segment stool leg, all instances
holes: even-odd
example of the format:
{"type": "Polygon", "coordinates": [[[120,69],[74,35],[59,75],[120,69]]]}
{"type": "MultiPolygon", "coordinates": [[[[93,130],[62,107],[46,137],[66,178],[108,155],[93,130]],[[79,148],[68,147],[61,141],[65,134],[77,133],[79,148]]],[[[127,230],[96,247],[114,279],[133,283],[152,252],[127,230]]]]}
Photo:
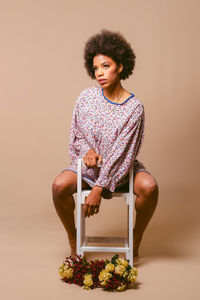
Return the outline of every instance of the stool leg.
{"type": "Polygon", "coordinates": [[[81,223],[81,205],[80,201],[81,203],[80,198],[79,200],[77,195],[77,230],[76,235],[77,233],[76,242],[77,246],[75,247],[77,247],[77,251],[76,251],[78,255],[81,255],[80,251],[81,239],[81,225],[80,227],[81,223]]]}
{"type": "MultiPolygon", "coordinates": [[[[129,206],[126,200],[127,210],[127,215],[126,213],[127,217],[127,227],[126,225],[127,238],[128,246],[129,244],[129,206]]],[[[130,260],[130,251],[128,252],[126,252],[126,259],[129,260],[130,260]]]]}
{"type": "Polygon", "coordinates": [[[77,174],[77,234],[76,244],[77,249],[76,251],[78,255],[82,255],[81,251],[82,237],[82,209],[83,211],[82,204],[82,184],[81,167],[81,163],[82,163],[81,159],[78,159],[77,174]]]}
{"type": "Polygon", "coordinates": [[[80,203],[82,202],[77,201],[77,234],[77,254],[82,256],[84,255],[84,251],[82,249],[83,242],[85,239],[85,223],[84,208],[84,204],[80,203]]]}
{"type": "MultiPolygon", "coordinates": [[[[84,208],[84,204],[81,204],[81,244],[82,246],[84,239],[85,241],[85,223],[84,208]]],[[[84,252],[81,248],[80,251],[80,255],[82,255],[83,257],[84,253],[84,252]]]]}
{"type": "Polygon", "coordinates": [[[128,219],[129,223],[129,252],[130,258],[129,262],[132,267],[133,267],[133,208],[134,198],[132,195],[129,199],[129,212],[128,216],[129,220],[128,219]]]}

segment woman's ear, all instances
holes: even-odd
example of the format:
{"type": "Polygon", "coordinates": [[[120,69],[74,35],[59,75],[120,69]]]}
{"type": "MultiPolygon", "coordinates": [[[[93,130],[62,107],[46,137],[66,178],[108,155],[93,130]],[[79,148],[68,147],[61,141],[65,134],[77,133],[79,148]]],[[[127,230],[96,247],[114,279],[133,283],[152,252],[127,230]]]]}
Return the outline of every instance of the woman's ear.
{"type": "Polygon", "coordinates": [[[118,66],[118,73],[120,74],[122,72],[123,68],[123,66],[121,62],[118,66]]]}

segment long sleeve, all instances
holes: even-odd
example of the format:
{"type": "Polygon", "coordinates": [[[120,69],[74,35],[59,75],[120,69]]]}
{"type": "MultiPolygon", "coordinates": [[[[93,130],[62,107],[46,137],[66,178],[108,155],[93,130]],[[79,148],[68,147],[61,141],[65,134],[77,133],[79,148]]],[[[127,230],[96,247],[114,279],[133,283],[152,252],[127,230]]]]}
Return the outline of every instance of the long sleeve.
{"type": "Polygon", "coordinates": [[[128,172],[136,157],[139,152],[144,136],[144,121],[145,119],[144,108],[142,104],[139,104],[136,108],[131,116],[124,124],[116,140],[104,161],[102,166],[100,170],[99,176],[95,184],[95,185],[105,187],[113,193],[117,184],[128,172]]]}
{"type": "Polygon", "coordinates": [[[81,131],[80,124],[81,126],[81,121],[79,118],[79,102],[83,94],[83,92],[82,92],[77,100],[73,111],[72,118],[70,133],[70,137],[69,150],[70,158],[73,160],[77,159],[77,156],[81,157],[85,156],[88,150],[92,148],[90,146],[88,143],[85,138],[83,133],[81,131]]]}

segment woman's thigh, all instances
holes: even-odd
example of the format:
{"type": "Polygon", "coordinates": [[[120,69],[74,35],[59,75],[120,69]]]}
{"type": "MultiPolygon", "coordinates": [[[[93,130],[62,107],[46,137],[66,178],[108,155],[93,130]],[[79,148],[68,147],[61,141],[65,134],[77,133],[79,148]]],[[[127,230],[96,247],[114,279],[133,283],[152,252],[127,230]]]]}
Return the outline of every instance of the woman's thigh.
{"type": "Polygon", "coordinates": [[[143,195],[147,195],[147,196],[153,192],[158,191],[158,185],[154,177],[150,173],[143,171],[139,171],[141,172],[136,172],[134,176],[134,183],[133,181],[134,189],[134,194],[137,196],[143,195]]]}
{"type": "MultiPolygon", "coordinates": [[[[53,183],[53,188],[52,186],[53,191],[58,190],[56,191],[72,194],[77,192],[77,174],[74,172],[70,170],[66,170],[61,173],[57,175],[53,183]]],[[[89,189],[90,187],[83,179],[82,182],[82,189],[89,189]]]]}

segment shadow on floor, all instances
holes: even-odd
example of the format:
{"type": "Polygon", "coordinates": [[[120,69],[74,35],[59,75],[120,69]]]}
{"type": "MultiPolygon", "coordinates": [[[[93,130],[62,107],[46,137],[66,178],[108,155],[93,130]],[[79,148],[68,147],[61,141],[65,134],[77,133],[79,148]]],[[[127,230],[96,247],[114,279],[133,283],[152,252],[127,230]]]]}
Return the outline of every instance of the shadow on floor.
{"type": "Polygon", "coordinates": [[[197,250],[196,246],[195,246],[198,240],[200,224],[199,212],[200,206],[197,200],[197,192],[179,190],[181,191],[168,191],[159,196],[159,202],[163,202],[158,204],[156,211],[145,232],[142,240],[140,253],[143,257],[160,258],[162,257],[174,259],[193,256],[197,250]]]}
{"type": "MultiPolygon", "coordinates": [[[[199,215],[200,205],[197,200],[197,191],[185,190],[173,190],[160,193],[158,205],[155,213],[145,231],[141,244],[139,254],[142,259],[140,265],[147,263],[149,260],[162,258],[177,259],[188,258],[194,255],[198,249],[196,245],[198,240],[200,224],[200,220],[199,215]]],[[[93,259],[93,257],[101,257],[100,253],[86,253],[87,259],[93,259]]],[[[117,236],[117,231],[112,227],[109,231],[109,236],[117,236]]],[[[113,253],[103,253],[102,257],[112,258],[113,253]]],[[[121,257],[125,256],[122,252],[121,257]]]]}

